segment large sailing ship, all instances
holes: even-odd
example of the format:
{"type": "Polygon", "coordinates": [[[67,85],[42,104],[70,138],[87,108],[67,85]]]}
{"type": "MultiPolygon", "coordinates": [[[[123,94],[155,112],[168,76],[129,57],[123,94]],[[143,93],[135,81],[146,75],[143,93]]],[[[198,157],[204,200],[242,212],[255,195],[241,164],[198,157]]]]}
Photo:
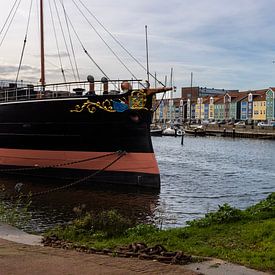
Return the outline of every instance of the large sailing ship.
{"type": "Polygon", "coordinates": [[[113,80],[105,76],[100,81],[94,80],[93,76],[88,76],[86,81],[69,82],[47,85],[45,78],[43,15],[43,1],[40,0],[41,13],[41,85],[24,84],[15,82],[1,82],[0,89],[0,166],[1,173],[6,173],[67,179],[77,179],[86,178],[96,182],[160,188],[160,175],[151,140],[150,127],[152,116],[152,98],[157,93],[166,91],[171,89],[166,87],[156,88],[150,88],[148,83],[141,82],[137,79],[125,80],[113,80]]]}

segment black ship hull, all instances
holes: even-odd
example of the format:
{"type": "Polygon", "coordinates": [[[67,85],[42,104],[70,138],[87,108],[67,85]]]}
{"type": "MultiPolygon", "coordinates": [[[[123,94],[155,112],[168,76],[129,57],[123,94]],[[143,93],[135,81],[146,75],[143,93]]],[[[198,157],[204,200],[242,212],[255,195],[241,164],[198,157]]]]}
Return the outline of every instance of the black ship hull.
{"type": "Polygon", "coordinates": [[[70,179],[76,179],[96,173],[93,179],[99,182],[145,186],[156,188],[160,188],[160,179],[158,166],[155,158],[150,135],[151,111],[152,97],[141,93],[134,94],[130,92],[126,94],[59,98],[48,98],[0,103],[0,164],[2,173],[29,175],[70,179]],[[120,152],[125,152],[119,157],[120,152]]]}

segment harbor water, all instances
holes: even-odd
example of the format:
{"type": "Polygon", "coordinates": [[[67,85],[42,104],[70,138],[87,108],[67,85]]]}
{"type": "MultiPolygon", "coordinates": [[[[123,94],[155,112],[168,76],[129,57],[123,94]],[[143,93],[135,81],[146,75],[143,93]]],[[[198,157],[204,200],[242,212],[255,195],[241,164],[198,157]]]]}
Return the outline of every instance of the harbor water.
{"type": "MultiPolygon", "coordinates": [[[[161,174],[161,191],[155,192],[131,188],[101,187],[86,184],[40,196],[33,196],[30,208],[33,217],[25,229],[36,232],[42,232],[56,225],[65,223],[76,217],[76,208],[86,211],[95,211],[116,209],[124,215],[140,221],[153,221],[166,227],[184,226],[186,221],[201,217],[206,213],[214,210],[224,203],[243,209],[264,199],[270,193],[275,191],[275,140],[267,140],[245,139],[214,137],[202,137],[184,136],[182,146],[180,137],[152,137],[154,148],[161,174]]],[[[1,176],[0,184],[6,188],[7,192],[12,192],[19,181],[24,193],[30,192],[34,193],[48,190],[60,185],[60,183],[47,180],[12,178],[1,176]]],[[[8,201],[4,202],[8,204],[12,202],[8,201]]]]}
{"type": "Polygon", "coordinates": [[[270,193],[275,191],[275,140],[239,139],[216,137],[198,137],[184,136],[183,146],[180,146],[180,140],[172,137],[159,138],[154,139],[155,149],[161,171],[162,185],[160,200],[166,202],[168,213],[176,217],[176,225],[179,226],[186,221],[192,219],[204,216],[204,214],[217,209],[219,205],[226,203],[238,208],[243,209],[264,199],[270,193]]]}

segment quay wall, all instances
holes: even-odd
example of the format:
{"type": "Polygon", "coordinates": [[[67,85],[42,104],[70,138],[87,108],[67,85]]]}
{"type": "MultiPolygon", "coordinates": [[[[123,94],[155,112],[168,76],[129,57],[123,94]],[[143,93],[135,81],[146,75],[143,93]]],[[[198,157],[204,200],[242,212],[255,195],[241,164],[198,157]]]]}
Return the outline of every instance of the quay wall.
{"type": "Polygon", "coordinates": [[[249,125],[244,126],[222,125],[206,125],[208,126],[204,126],[204,129],[208,135],[219,135],[227,137],[235,137],[250,138],[271,139],[275,139],[275,127],[261,127],[249,125]]]}

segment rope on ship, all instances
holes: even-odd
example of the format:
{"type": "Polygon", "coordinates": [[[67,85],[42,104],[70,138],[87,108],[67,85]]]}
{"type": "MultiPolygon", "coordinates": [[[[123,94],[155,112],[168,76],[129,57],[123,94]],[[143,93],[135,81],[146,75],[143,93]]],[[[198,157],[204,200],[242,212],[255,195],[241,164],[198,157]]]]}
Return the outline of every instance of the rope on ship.
{"type": "MultiPolygon", "coordinates": [[[[105,27],[95,15],[95,14],[91,12],[83,2],[82,0],[78,0],[79,2],[83,7],[94,19],[102,28],[122,49],[141,67],[145,72],[147,72],[147,68],[128,50],[127,49],[118,38],[117,38],[105,27]]],[[[149,75],[162,86],[165,87],[166,85],[160,81],[157,77],[150,72],[149,71],[149,75]]],[[[75,2],[75,4],[78,9],[80,5],[77,5],[75,2]]],[[[129,71],[128,68],[127,70],[129,71]]]]}
{"type": "MultiPolygon", "coordinates": [[[[97,30],[91,22],[83,12],[80,8],[78,4],[73,0],[72,1],[83,17],[98,36],[106,46],[116,58],[122,65],[132,76],[135,80],[139,80],[138,79],[134,74],[125,64],[122,60],[109,45],[105,40],[103,37],[97,30]]],[[[85,51],[85,52],[88,56],[90,58],[89,54],[85,51]]],[[[85,6],[84,6],[85,8],[87,7],[85,6]]]]}
{"type": "MultiPolygon", "coordinates": [[[[61,73],[65,84],[67,82],[66,79],[65,71],[64,70],[61,56],[60,51],[60,49],[57,37],[56,27],[54,23],[53,14],[51,3],[49,0],[49,7],[51,18],[53,29],[53,31],[55,39],[58,56],[60,65],[61,73]]],[[[67,51],[66,54],[68,55],[71,66],[72,64],[71,59],[69,54],[68,51],[66,40],[65,42],[66,47],[67,51]]],[[[62,27],[61,25],[61,31],[64,38],[64,32],[62,27]]],[[[57,16],[60,22],[59,14],[57,10],[57,16]]],[[[72,71],[75,78],[74,70],[72,66],[72,71]]],[[[75,79],[76,81],[76,78],[75,79]]]]}
{"type": "Polygon", "coordinates": [[[11,9],[7,18],[6,19],[4,24],[2,28],[1,27],[0,36],[1,36],[5,28],[6,28],[5,32],[4,33],[0,43],[0,47],[1,47],[4,41],[12,23],[16,14],[21,3],[21,1],[15,0],[15,1],[11,9]]]}
{"type": "Polygon", "coordinates": [[[21,168],[0,169],[0,172],[4,173],[13,172],[29,171],[36,170],[45,169],[56,168],[60,167],[67,166],[79,163],[86,162],[102,158],[118,154],[119,154],[123,151],[117,151],[113,153],[110,153],[100,156],[89,158],[84,159],[76,161],[73,161],[65,163],[61,163],[53,165],[45,166],[37,166],[33,167],[21,168]]]}
{"type": "MultiPolygon", "coordinates": [[[[66,189],[81,183],[87,181],[92,178],[101,173],[110,167],[118,161],[124,156],[126,155],[126,151],[118,151],[118,155],[117,158],[116,158],[105,166],[105,167],[101,169],[96,171],[89,175],[84,177],[65,185],[51,189],[44,191],[39,192],[31,194],[31,197],[44,195],[58,191],[66,189]]],[[[27,198],[30,196],[22,194],[17,196],[12,196],[5,199],[9,199],[11,200],[21,198],[27,198]]]]}
{"type": "Polygon", "coordinates": [[[21,54],[19,63],[16,77],[15,83],[17,83],[19,75],[21,68],[24,55],[27,41],[28,33],[30,22],[31,13],[33,2],[34,1],[31,1],[29,11],[27,25],[25,36],[23,43],[23,46],[21,54]]]}
{"type": "MultiPolygon", "coordinates": [[[[61,3],[64,16],[66,24],[67,31],[69,39],[70,46],[73,57],[75,69],[76,70],[77,78],[78,82],[80,82],[80,76],[77,62],[75,54],[75,49],[72,40],[71,31],[69,27],[69,24],[67,14],[65,8],[63,0],[61,3]]],[[[72,65],[73,73],[74,75],[74,70],[72,65]]]]}

